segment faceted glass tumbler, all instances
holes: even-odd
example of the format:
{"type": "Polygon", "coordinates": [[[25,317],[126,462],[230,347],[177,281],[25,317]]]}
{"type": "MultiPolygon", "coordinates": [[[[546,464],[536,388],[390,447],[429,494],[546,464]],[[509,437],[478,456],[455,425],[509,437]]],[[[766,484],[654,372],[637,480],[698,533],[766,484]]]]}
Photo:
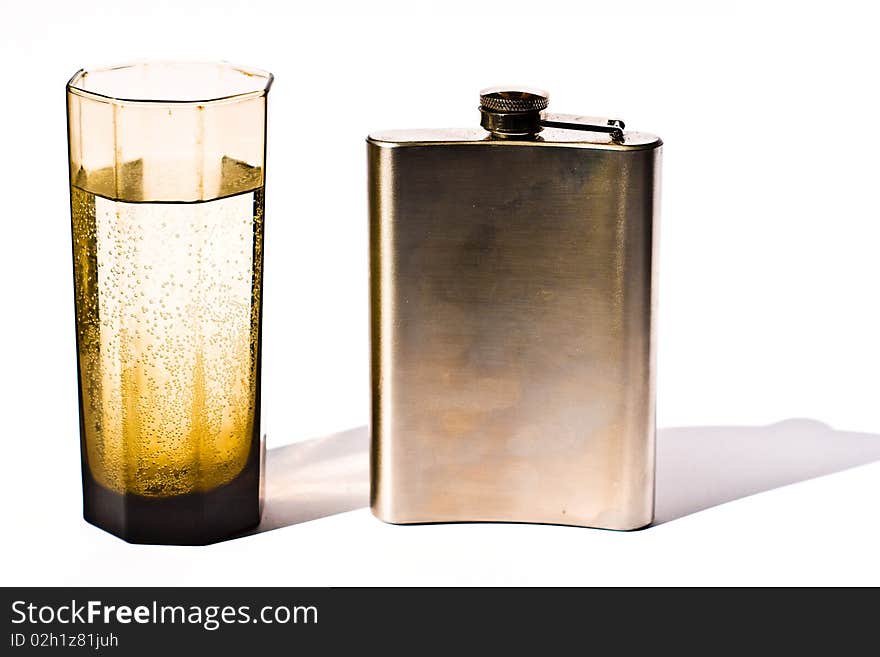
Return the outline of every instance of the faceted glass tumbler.
{"type": "Polygon", "coordinates": [[[67,85],[68,133],[84,519],[129,541],[143,543],[197,544],[215,541],[255,526],[259,523],[262,445],[260,429],[260,378],[266,110],[271,73],[215,63],[148,63],[77,72],[67,85]]]}

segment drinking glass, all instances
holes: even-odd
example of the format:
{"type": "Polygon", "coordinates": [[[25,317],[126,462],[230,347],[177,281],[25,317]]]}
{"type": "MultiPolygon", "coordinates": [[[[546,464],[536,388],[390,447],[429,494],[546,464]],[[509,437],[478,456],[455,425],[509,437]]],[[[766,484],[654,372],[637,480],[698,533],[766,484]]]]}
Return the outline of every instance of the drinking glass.
{"type": "Polygon", "coordinates": [[[259,523],[262,447],[260,428],[260,384],[266,109],[272,74],[222,63],[144,63],[77,72],[66,85],[84,519],[131,542],[195,544],[213,542],[259,523]]]}

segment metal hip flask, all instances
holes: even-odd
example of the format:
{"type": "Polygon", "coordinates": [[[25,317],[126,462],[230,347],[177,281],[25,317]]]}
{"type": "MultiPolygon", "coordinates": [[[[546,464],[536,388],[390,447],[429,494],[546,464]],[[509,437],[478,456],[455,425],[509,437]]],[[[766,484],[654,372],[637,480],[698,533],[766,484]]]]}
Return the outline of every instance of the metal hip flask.
{"type": "Polygon", "coordinates": [[[653,135],[625,131],[622,121],[548,114],[546,93],[492,88],[481,93],[481,128],[376,132],[368,138],[370,212],[372,420],[371,505],[378,518],[393,523],[492,521],[549,523],[626,530],[648,525],[653,518],[655,378],[654,374],[655,242],[659,195],[661,140],[653,135]]]}

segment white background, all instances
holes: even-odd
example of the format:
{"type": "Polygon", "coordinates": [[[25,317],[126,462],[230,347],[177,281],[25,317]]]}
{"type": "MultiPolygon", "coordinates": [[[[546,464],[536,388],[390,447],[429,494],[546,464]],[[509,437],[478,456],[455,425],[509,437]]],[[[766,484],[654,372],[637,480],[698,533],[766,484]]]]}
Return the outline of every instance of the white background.
{"type": "Polygon", "coordinates": [[[358,3],[97,1],[7,3],[1,13],[0,184],[2,188],[2,466],[2,584],[222,585],[495,584],[880,584],[880,462],[880,366],[880,245],[877,17],[867,3],[783,3],[574,2],[358,3]],[[145,59],[221,59],[268,69],[277,76],[270,98],[264,334],[264,408],[270,449],[367,424],[368,410],[367,270],[364,137],[371,130],[399,127],[475,126],[477,90],[498,83],[522,83],[552,90],[551,110],[622,117],[634,129],[658,133],[665,140],[660,268],[658,517],[670,521],[634,534],[524,525],[390,526],[377,521],[366,508],[366,436],[361,430],[270,452],[268,524],[294,525],[206,548],[131,546],[82,522],[63,85],[75,69],[145,59]]]}

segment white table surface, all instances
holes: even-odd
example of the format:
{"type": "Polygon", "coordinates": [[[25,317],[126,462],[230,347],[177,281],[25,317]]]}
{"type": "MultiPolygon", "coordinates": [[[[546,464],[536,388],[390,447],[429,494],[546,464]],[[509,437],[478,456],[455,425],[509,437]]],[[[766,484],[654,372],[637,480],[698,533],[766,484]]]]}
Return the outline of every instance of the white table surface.
{"type": "MultiPolygon", "coordinates": [[[[39,585],[535,585],[880,584],[877,519],[880,500],[880,435],[835,431],[813,420],[791,420],[764,427],[692,427],[660,430],[658,440],[657,523],[637,532],[616,532],[564,527],[493,524],[394,526],[377,521],[368,510],[367,428],[363,427],[269,450],[266,510],[259,534],[205,547],[132,546],[81,521],[77,494],[55,499],[52,520],[21,505],[6,524],[19,528],[7,533],[0,575],[4,584],[39,585]]],[[[77,472],[59,473],[75,491],[77,472]]]]}

